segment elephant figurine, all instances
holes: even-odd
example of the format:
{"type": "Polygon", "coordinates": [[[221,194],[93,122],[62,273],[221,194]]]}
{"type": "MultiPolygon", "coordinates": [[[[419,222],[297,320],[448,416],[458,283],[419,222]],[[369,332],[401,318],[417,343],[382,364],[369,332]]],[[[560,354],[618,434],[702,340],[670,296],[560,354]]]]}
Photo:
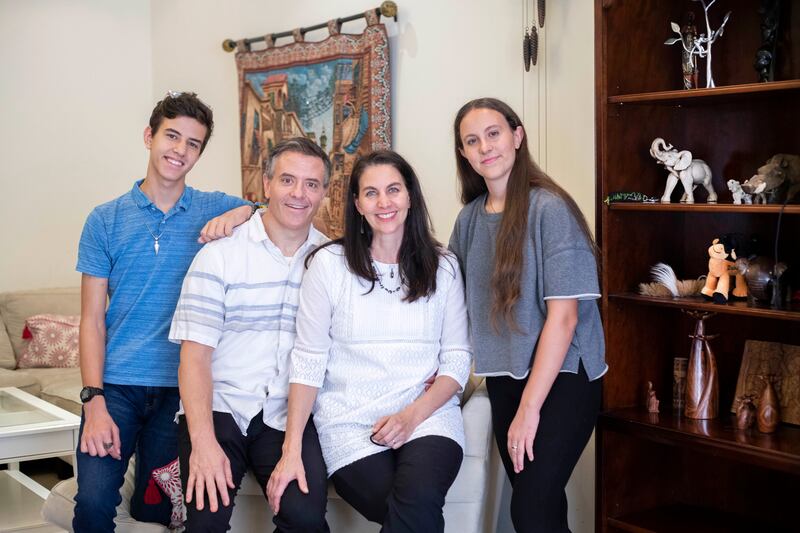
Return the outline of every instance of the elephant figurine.
{"type": "Polygon", "coordinates": [[[788,289],[787,274],[788,266],[782,262],[775,263],[773,259],[763,256],[751,256],[747,258],[740,258],[735,260],[735,267],[738,271],[739,275],[743,276],[748,288],[748,296],[749,304],[753,305],[756,301],[767,303],[773,308],[782,309],[785,305],[788,289]]]}
{"type": "Polygon", "coordinates": [[[687,150],[678,151],[668,144],[661,138],[655,138],[650,147],[650,155],[667,168],[669,172],[665,189],[661,199],[661,203],[670,203],[670,197],[679,180],[684,187],[684,193],[681,198],[682,203],[694,203],[693,190],[698,185],[702,185],[708,192],[707,203],[717,203],[717,194],[711,185],[712,175],[710,167],[702,160],[692,158],[692,153],[687,150]]]}

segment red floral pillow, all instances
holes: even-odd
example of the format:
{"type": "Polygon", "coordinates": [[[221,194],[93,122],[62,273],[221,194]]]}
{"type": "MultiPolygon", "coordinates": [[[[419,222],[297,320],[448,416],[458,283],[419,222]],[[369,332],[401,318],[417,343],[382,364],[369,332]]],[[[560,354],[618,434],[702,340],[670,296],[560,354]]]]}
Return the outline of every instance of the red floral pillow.
{"type": "Polygon", "coordinates": [[[26,321],[23,338],[28,340],[17,363],[19,368],[63,368],[79,366],[79,330],[80,316],[42,314],[29,317],[26,321]]]}

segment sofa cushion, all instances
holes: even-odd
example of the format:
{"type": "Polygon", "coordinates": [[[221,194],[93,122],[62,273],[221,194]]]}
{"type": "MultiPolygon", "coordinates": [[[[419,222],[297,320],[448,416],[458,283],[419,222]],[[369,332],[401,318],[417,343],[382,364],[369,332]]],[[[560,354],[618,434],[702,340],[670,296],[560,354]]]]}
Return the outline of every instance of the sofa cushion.
{"type": "Polygon", "coordinates": [[[26,319],[30,316],[47,313],[70,315],[80,315],[80,288],[70,288],[43,289],[9,292],[0,294],[0,314],[13,347],[15,356],[18,359],[26,342],[22,337],[26,319]]]}
{"type": "MultiPolygon", "coordinates": [[[[79,416],[81,415],[81,403],[79,398],[82,382],[79,368],[32,368],[23,371],[37,379],[41,387],[40,397],[44,400],[79,416]]],[[[22,372],[18,370],[14,373],[22,372]]]]}
{"type": "Polygon", "coordinates": [[[79,333],[80,315],[72,315],[40,314],[29,317],[26,321],[26,329],[23,334],[27,333],[31,336],[18,358],[18,368],[74,368],[79,366],[79,333]]]}
{"type": "Polygon", "coordinates": [[[15,387],[35,396],[39,396],[41,388],[39,382],[34,376],[21,371],[16,371],[0,368],[0,387],[15,387]]]}
{"type": "Polygon", "coordinates": [[[16,358],[14,354],[13,348],[7,333],[6,329],[2,323],[0,323],[0,369],[8,369],[13,370],[16,366],[16,358]]]}
{"type": "MultiPolygon", "coordinates": [[[[75,506],[74,497],[77,491],[77,485],[76,478],[72,477],[55,485],[51,491],[42,508],[42,516],[46,521],[72,532],[72,520],[75,506]]],[[[117,508],[117,514],[115,521],[117,533],[169,533],[168,529],[160,524],[135,521],[130,515],[129,508],[129,501],[133,491],[133,474],[130,468],[126,474],[125,482],[121,490],[123,498],[121,503],[117,508]]]]}

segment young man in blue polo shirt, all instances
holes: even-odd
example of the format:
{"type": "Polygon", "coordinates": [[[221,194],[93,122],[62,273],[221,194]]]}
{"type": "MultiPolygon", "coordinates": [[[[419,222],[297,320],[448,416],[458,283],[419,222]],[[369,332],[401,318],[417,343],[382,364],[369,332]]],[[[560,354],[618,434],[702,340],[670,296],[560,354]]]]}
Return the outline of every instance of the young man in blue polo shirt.
{"type": "Polygon", "coordinates": [[[195,190],[185,184],[186,176],[200,157],[213,131],[213,112],[192,93],[170,93],[154,107],[143,141],[150,153],[146,177],[134,183],[131,191],[94,209],[86,221],[80,241],[77,268],[82,273],[80,347],[83,411],[80,442],[77,452],[78,482],[73,528],[77,533],[113,531],[116,506],[121,502],[120,490],[131,454],[136,453],[136,480],[130,514],[137,520],[170,524],[171,505],[170,500],[157,492],[145,501],[145,492],[153,470],[168,464],[177,458],[177,427],[173,420],[179,404],[178,381],[179,347],[168,342],[168,332],[185,273],[201,246],[198,236],[208,220],[231,211],[225,218],[229,227],[247,220],[253,209],[240,198],[195,190]]]}

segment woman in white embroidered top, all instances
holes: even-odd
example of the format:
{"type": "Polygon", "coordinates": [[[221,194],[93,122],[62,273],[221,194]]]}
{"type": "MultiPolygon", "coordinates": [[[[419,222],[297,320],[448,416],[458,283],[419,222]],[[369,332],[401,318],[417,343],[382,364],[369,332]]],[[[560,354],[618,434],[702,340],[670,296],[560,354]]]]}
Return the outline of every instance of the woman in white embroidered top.
{"type": "Polygon", "coordinates": [[[377,151],[358,160],[353,169],[346,201],[344,237],[321,247],[309,256],[300,295],[295,346],[291,356],[289,411],[283,455],[266,487],[270,503],[277,513],[284,487],[295,479],[305,491],[304,469],[300,458],[302,430],[312,409],[326,465],[338,493],[367,519],[382,524],[385,532],[444,531],[442,510],[447,491],[457,475],[463,456],[464,434],[458,395],[470,373],[471,356],[463,286],[457,260],[437,243],[431,234],[429,217],[418,180],[411,166],[394,151],[377,151]],[[426,391],[426,379],[435,374],[435,379],[426,391]]]}

